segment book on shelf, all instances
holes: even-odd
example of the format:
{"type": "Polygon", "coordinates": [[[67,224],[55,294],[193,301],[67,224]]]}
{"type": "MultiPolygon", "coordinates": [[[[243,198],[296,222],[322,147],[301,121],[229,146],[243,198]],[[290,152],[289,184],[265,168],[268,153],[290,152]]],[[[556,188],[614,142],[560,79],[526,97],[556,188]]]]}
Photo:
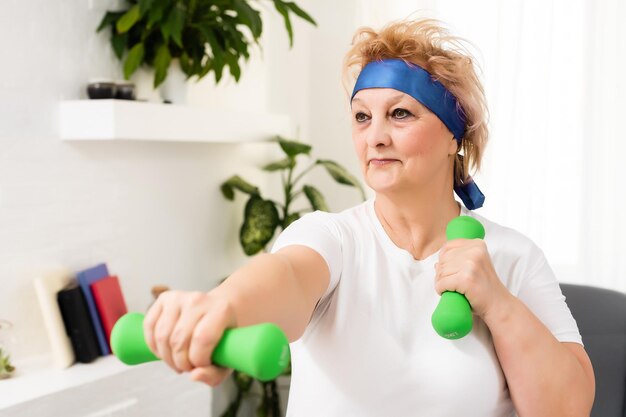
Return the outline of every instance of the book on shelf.
{"type": "Polygon", "coordinates": [[[106,339],[110,346],[110,337],[112,328],[118,319],[123,315],[127,313],[127,309],[126,305],[117,276],[108,276],[91,284],[91,289],[93,296],[99,315],[106,339]]]}
{"type": "Polygon", "coordinates": [[[77,281],[75,280],[69,284],[57,293],[57,299],[65,327],[67,333],[70,339],[77,361],[83,363],[89,363],[100,357],[100,352],[96,335],[93,326],[84,295],[77,281]]]}
{"type": "Polygon", "coordinates": [[[51,346],[53,365],[58,368],[66,368],[74,363],[75,357],[71,342],[66,331],[57,301],[57,293],[61,290],[73,280],[73,276],[70,271],[64,268],[57,268],[40,273],[34,280],[34,286],[38,302],[42,315],[43,321],[51,346]]]}
{"type": "Polygon", "coordinates": [[[91,288],[91,284],[96,282],[109,276],[108,268],[104,262],[93,267],[80,271],[77,275],[77,279],[85,297],[86,302],[98,343],[101,355],[108,355],[110,352],[109,345],[100,319],[91,288]]]}

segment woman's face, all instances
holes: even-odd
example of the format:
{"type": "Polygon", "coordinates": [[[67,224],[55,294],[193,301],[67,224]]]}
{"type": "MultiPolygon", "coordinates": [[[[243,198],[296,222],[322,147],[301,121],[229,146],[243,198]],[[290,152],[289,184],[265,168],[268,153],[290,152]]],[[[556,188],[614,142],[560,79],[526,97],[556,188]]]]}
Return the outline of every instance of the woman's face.
{"type": "Polygon", "coordinates": [[[457,148],[457,143],[452,134],[436,115],[409,95],[390,88],[361,89],[352,99],[352,136],[354,146],[360,161],[366,183],[376,192],[392,192],[413,191],[428,185],[444,186],[447,176],[452,176],[452,166],[457,148]]]}

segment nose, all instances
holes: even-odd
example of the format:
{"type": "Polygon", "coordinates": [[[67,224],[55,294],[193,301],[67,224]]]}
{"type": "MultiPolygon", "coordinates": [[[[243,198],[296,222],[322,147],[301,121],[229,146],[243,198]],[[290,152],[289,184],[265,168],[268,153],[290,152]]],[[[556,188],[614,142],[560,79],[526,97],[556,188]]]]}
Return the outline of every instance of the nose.
{"type": "Polygon", "coordinates": [[[372,148],[382,147],[390,145],[391,141],[390,129],[384,118],[372,118],[370,124],[365,132],[367,145],[372,148]]]}

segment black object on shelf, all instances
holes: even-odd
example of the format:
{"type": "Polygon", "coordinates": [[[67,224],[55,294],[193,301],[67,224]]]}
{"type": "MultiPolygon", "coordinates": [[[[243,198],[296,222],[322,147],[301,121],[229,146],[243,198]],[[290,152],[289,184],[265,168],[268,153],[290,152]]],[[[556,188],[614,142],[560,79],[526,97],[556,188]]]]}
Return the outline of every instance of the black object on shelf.
{"type": "Polygon", "coordinates": [[[129,82],[129,83],[116,83],[117,90],[115,96],[116,99],[131,100],[135,100],[135,84],[129,82]]]}
{"type": "Polygon", "coordinates": [[[97,81],[88,83],[87,88],[87,94],[90,99],[112,99],[116,97],[117,90],[117,86],[114,82],[102,81],[97,81]]]}
{"type": "Polygon", "coordinates": [[[100,354],[96,335],[92,324],[83,292],[77,282],[72,282],[57,293],[57,299],[65,327],[73,348],[77,361],[83,363],[89,363],[95,360],[100,354]]]}

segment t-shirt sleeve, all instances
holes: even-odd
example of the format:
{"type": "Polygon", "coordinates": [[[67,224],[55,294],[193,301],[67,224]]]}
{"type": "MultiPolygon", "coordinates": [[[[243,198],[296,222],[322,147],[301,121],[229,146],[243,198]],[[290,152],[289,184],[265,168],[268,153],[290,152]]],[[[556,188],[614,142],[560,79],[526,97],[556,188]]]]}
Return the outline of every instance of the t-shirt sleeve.
{"type": "Polygon", "coordinates": [[[528,271],[528,275],[523,279],[517,297],[535,314],[560,342],[573,342],[583,345],[582,339],[577,324],[570,311],[555,275],[540,248],[533,248],[533,266],[528,271]]]}
{"type": "Polygon", "coordinates": [[[330,293],[334,290],[338,283],[340,278],[342,267],[341,237],[338,229],[331,217],[332,215],[325,212],[318,211],[309,213],[289,225],[277,238],[270,252],[274,253],[285,247],[293,245],[300,245],[308,247],[320,254],[325,261],[330,271],[330,280],[329,285],[321,299],[322,300],[326,299],[330,293]]]}

